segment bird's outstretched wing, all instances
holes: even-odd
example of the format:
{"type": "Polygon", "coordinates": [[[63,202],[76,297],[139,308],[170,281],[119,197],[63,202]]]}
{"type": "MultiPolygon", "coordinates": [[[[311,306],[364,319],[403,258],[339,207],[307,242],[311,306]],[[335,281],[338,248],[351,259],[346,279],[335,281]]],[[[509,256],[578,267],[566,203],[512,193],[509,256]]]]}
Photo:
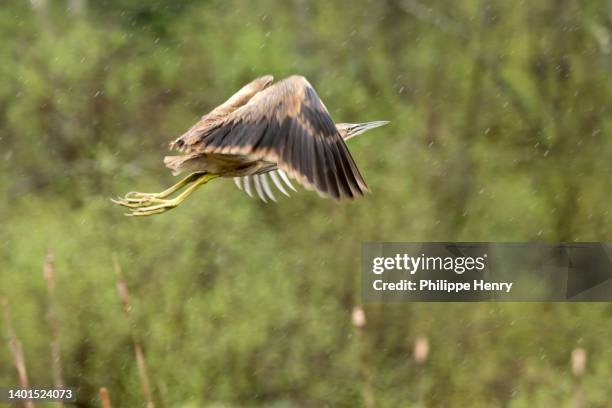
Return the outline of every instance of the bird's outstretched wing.
{"type": "Polygon", "coordinates": [[[174,146],[188,152],[231,154],[246,155],[256,160],[263,160],[276,163],[279,168],[306,187],[335,198],[347,197],[351,198],[363,195],[367,187],[350,153],[327,110],[312,87],[304,77],[292,76],[257,93],[245,104],[219,120],[203,120],[174,142],[174,146]]]}
{"type": "Polygon", "coordinates": [[[254,80],[244,86],[234,94],[226,101],[202,117],[189,131],[170,143],[170,149],[177,147],[184,151],[191,152],[190,146],[198,143],[200,133],[212,125],[220,123],[225,118],[234,111],[248,103],[253,96],[267,87],[272,83],[274,79],[272,75],[265,75],[254,80]]]}

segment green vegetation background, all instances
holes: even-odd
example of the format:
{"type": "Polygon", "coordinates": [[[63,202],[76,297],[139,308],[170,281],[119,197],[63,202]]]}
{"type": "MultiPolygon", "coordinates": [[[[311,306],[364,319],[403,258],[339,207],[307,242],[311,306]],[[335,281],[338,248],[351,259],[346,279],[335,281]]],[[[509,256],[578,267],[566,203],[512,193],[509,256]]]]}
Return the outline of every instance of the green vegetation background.
{"type": "MultiPolygon", "coordinates": [[[[612,235],[610,180],[612,173],[612,81],[612,7],[610,1],[544,0],[523,1],[445,0],[430,2],[411,0],[350,1],[296,0],[290,2],[86,0],[52,1],[9,0],[0,7],[0,296],[8,299],[15,329],[23,347],[31,384],[52,384],[47,294],[41,266],[48,247],[54,251],[61,352],[65,383],[77,388],[79,407],[99,406],[98,387],[108,387],[114,407],[144,406],[128,323],[117,295],[112,258],[116,254],[130,290],[135,334],[142,341],[156,406],[415,406],[549,407],[578,405],[583,391],[586,407],[607,407],[612,403],[612,305],[599,304],[364,304],[367,325],[359,331],[351,323],[351,310],[359,304],[360,244],[365,241],[611,241],[612,235]],[[278,79],[297,72],[308,77],[337,121],[391,120],[392,124],[350,141],[350,148],[373,193],[361,200],[339,204],[304,191],[276,204],[264,204],[238,191],[230,180],[214,180],[178,209],[156,218],[130,219],[108,199],[131,190],[158,191],[175,181],[161,163],[168,142],[249,80],[269,72],[278,79]],[[570,369],[570,355],[577,346],[588,351],[585,375],[577,380],[570,369]],[[412,354],[418,337],[429,339],[428,360],[418,365],[412,354]]],[[[0,355],[0,385],[18,385],[4,325],[0,355]]]]}

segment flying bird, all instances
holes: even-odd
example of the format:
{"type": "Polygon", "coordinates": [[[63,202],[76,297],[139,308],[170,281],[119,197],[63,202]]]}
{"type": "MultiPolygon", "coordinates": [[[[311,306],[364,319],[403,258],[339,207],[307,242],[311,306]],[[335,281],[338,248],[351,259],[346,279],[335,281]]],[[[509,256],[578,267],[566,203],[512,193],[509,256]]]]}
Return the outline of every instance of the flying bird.
{"type": "Polygon", "coordinates": [[[164,157],[164,163],[175,175],[184,172],[190,174],[168,189],[159,193],[129,192],[125,197],[111,200],[132,210],[126,215],[143,216],[162,213],[177,206],[202,185],[217,177],[233,178],[237,186],[251,196],[255,191],[262,200],[276,200],[269,179],[284,195],[289,195],[288,189],[296,190],[290,180],[294,180],[306,188],[336,199],[361,197],[368,189],[344,141],[368,130],[389,123],[385,121],[361,123],[334,123],[328,111],[314,89],[304,77],[295,75],[274,83],[272,75],[266,75],[247,84],[225,102],[204,116],[185,133],[170,143],[170,150],[176,150],[181,154],[164,157]],[[182,190],[175,198],[168,198],[182,190]]]}

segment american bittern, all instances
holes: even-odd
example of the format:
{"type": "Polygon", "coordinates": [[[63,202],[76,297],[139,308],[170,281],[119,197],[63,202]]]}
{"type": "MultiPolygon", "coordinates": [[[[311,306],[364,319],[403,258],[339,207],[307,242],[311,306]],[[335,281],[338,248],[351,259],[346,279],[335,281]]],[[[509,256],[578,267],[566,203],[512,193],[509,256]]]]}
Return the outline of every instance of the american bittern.
{"type": "Polygon", "coordinates": [[[343,123],[335,124],[314,89],[304,77],[292,76],[272,85],[273,77],[268,74],[246,85],[224,103],[207,114],[189,130],[170,144],[170,148],[178,149],[182,155],[164,157],[164,164],[176,174],[187,171],[191,174],[161,193],[146,193],[130,192],[125,197],[113,201],[132,210],[128,215],[143,216],[161,213],[178,206],[182,202],[200,186],[217,177],[233,177],[237,186],[252,195],[252,185],[261,199],[266,201],[266,197],[275,200],[269,181],[268,176],[282,193],[288,194],[282,183],[295,190],[289,179],[294,179],[308,189],[315,189],[319,194],[337,199],[361,197],[368,189],[344,141],[368,130],[389,123],[382,121],[354,124],[343,123]],[[167,198],[183,189],[175,198],[167,198]]]}

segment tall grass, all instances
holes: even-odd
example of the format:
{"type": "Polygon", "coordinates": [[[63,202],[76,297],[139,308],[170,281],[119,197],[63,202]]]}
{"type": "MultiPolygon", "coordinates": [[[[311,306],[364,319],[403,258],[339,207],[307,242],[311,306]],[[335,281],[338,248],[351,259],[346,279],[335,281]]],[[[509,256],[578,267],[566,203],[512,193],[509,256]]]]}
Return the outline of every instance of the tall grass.
{"type": "Polygon", "coordinates": [[[127,286],[122,274],[122,270],[116,254],[113,257],[114,270],[117,277],[117,288],[119,297],[123,307],[124,312],[127,318],[129,323],[135,357],[137,364],[141,387],[146,401],[147,408],[154,408],[154,406],[150,384],[147,367],[144,356],[141,344],[133,323],[131,313],[131,307],[129,301],[129,294],[127,286]]]}
{"type": "MultiPolygon", "coordinates": [[[[9,346],[18,375],[19,384],[22,389],[27,389],[29,386],[28,378],[22,345],[14,329],[10,312],[8,300],[3,298],[0,302],[2,304],[5,324],[9,340],[9,346]]],[[[29,400],[25,400],[22,405],[27,408],[34,408],[34,403],[29,400]]]]}
{"type": "MultiPolygon", "coordinates": [[[[46,281],[48,298],[47,313],[47,319],[50,330],[50,346],[52,361],[52,373],[53,383],[56,388],[64,388],[64,382],[62,373],[60,339],[59,336],[60,330],[59,323],[56,310],[57,310],[55,291],[55,280],[54,257],[52,250],[49,249],[45,258],[43,266],[43,274],[46,281]]],[[[57,405],[63,407],[64,403],[58,400],[57,405]]]]}

